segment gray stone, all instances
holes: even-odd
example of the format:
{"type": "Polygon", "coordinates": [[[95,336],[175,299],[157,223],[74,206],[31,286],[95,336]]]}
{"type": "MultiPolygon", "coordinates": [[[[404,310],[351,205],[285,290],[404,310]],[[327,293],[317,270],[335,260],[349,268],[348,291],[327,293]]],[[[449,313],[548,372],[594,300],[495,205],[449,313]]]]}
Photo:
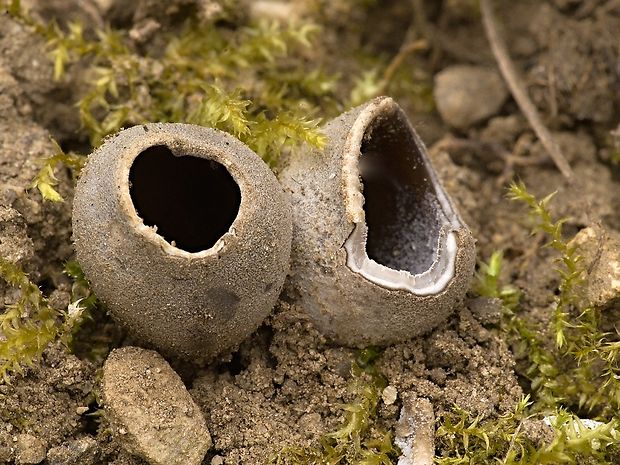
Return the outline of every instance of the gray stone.
{"type": "Polygon", "coordinates": [[[459,65],[446,68],[435,76],[434,93],[437,108],[443,120],[448,124],[464,131],[474,124],[484,120],[496,114],[508,96],[508,91],[499,73],[493,69],[467,65],[459,65]]]}
{"type": "Polygon", "coordinates": [[[115,437],[129,453],[137,455],[153,465],[200,465],[211,444],[211,439],[203,415],[185,387],[181,379],[161,356],[155,352],[134,347],[125,347],[112,352],[105,364],[103,371],[103,396],[106,415],[115,437]]]}

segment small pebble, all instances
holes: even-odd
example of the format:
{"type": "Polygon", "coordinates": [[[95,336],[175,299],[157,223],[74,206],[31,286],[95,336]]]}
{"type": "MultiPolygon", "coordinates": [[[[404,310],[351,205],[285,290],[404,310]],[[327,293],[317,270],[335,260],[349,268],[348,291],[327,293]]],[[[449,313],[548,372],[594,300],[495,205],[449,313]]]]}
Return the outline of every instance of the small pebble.
{"type": "Polygon", "coordinates": [[[448,124],[458,129],[465,130],[477,123],[497,114],[509,94],[500,75],[496,70],[484,67],[465,65],[456,65],[444,69],[435,76],[434,93],[437,108],[443,120],[448,124]]]}
{"type": "Polygon", "coordinates": [[[608,230],[598,227],[587,227],[578,232],[569,245],[578,246],[578,251],[583,258],[583,264],[587,271],[586,276],[585,296],[588,304],[603,310],[620,306],[620,234],[614,230],[608,230]]]}
{"type": "Polygon", "coordinates": [[[392,405],[396,401],[398,393],[397,389],[393,386],[389,385],[383,390],[382,394],[382,398],[383,402],[387,405],[392,405]]]}
{"type": "Polygon", "coordinates": [[[86,406],[80,406],[76,408],[76,412],[78,415],[82,415],[87,412],[89,408],[86,406]]]}
{"type": "Polygon", "coordinates": [[[112,352],[104,365],[103,374],[103,396],[106,415],[117,438],[127,451],[144,459],[152,465],[200,465],[211,444],[211,439],[202,413],[194,402],[179,376],[157,352],[133,347],[125,347],[112,352]]]}

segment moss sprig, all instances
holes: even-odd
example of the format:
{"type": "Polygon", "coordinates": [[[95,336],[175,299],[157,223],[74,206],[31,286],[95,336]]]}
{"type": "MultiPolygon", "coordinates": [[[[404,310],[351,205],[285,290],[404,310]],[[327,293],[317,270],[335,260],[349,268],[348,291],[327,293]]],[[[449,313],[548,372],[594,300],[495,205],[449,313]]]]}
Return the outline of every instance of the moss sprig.
{"type": "MultiPolygon", "coordinates": [[[[577,307],[582,299],[579,294],[584,282],[584,275],[585,271],[582,265],[582,257],[578,254],[577,247],[571,244],[563,237],[562,228],[567,219],[553,220],[548,205],[556,193],[550,194],[541,200],[537,200],[527,189],[523,182],[512,184],[509,188],[509,199],[525,203],[529,209],[528,213],[533,222],[533,232],[541,232],[547,235],[550,239],[546,246],[557,251],[560,255],[556,261],[559,265],[557,271],[560,277],[559,294],[556,300],[553,319],[555,338],[558,348],[562,348],[566,343],[565,331],[569,326],[569,316],[572,307],[577,307]]],[[[587,309],[587,317],[594,317],[592,309],[587,309]]]]}
{"type": "Polygon", "coordinates": [[[53,138],[50,139],[55,148],[55,153],[42,161],[42,167],[35,177],[30,187],[38,190],[44,200],[55,202],[60,202],[64,200],[57,190],[58,181],[56,177],[55,172],[59,165],[63,165],[71,169],[74,178],[77,178],[86,161],[86,157],[76,154],[71,153],[67,154],[53,138]]]}
{"type": "Polygon", "coordinates": [[[75,303],[79,301],[82,307],[89,311],[95,308],[98,304],[98,300],[91,288],[82,269],[77,261],[71,260],[65,263],[64,273],[72,279],[71,296],[71,301],[75,303]]]}
{"type": "Polygon", "coordinates": [[[516,406],[514,410],[495,419],[483,420],[465,410],[455,406],[452,412],[446,413],[440,420],[436,435],[437,446],[445,453],[435,459],[439,465],[489,465],[493,464],[514,465],[549,465],[587,463],[609,465],[614,464],[619,452],[620,436],[620,422],[616,417],[606,422],[592,422],[588,424],[575,415],[563,409],[558,409],[547,415],[539,413],[531,413],[531,403],[526,395],[516,406]],[[525,433],[525,423],[538,421],[541,428],[548,428],[550,440],[536,441],[525,433]]]}
{"type": "Polygon", "coordinates": [[[66,345],[70,344],[74,329],[83,320],[85,308],[82,304],[82,299],[74,300],[65,311],[53,308],[44,296],[38,286],[32,282],[19,266],[4,259],[0,258],[0,276],[11,286],[18,289],[18,296],[16,301],[6,307],[4,313],[0,314],[0,380],[7,383],[11,375],[23,373],[23,366],[32,366],[41,356],[48,345],[57,340],[66,345]]]}
{"type": "Polygon", "coordinates": [[[476,274],[476,280],[475,289],[478,295],[500,299],[505,307],[510,310],[514,310],[519,305],[520,294],[519,290],[514,286],[507,284],[500,285],[500,276],[502,268],[503,258],[503,251],[494,251],[491,256],[488,263],[484,262],[480,262],[476,274]]]}

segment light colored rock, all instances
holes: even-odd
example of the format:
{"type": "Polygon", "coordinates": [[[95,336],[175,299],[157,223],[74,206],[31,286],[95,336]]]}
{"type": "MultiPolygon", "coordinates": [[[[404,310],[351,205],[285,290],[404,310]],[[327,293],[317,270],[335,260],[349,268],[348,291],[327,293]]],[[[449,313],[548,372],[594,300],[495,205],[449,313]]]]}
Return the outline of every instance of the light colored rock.
{"type": "Polygon", "coordinates": [[[16,465],[32,465],[41,463],[46,457],[47,446],[44,441],[30,434],[21,434],[16,437],[16,465]]]}
{"type": "Polygon", "coordinates": [[[152,465],[200,465],[212,442],[203,415],[191,397],[180,378],[163,358],[155,352],[134,347],[125,347],[112,352],[104,365],[103,378],[103,396],[107,417],[116,437],[127,451],[143,458],[152,465]]]}
{"type": "Polygon", "coordinates": [[[613,230],[605,230],[599,227],[588,227],[581,230],[570,243],[577,246],[584,261],[584,265],[587,271],[586,280],[586,303],[602,309],[606,309],[620,305],[620,233],[613,230]]]}
{"type": "Polygon", "coordinates": [[[398,391],[397,390],[394,386],[390,385],[389,384],[382,392],[382,398],[383,402],[387,405],[393,405],[396,400],[398,395],[398,391]]]}
{"type": "Polygon", "coordinates": [[[508,91],[499,73],[493,69],[476,66],[464,65],[447,67],[435,76],[434,95],[438,111],[445,122],[453,127],[464,130],[476,123],[495,115],[499,110],[508,96],[508,91]]]}
{"type": "Polygon", "coordinates": [[[284,1],[272,0],[252,0],[249,4],[249,14],[252,19],[257,20],[277,21],[285,23],[294,21],[299,19],[301,15],[300,13],[299,4],[284,1]]]}
{"type": "Polygon", "coordinates": [[[401,449],[401,455],[398,461],[398,465],[431,465],[434,463],[433,458],[435,454],[434,443],[434,429],[435,419],[432,404],[428,399],[420,398],[406,398],[403,402],[401,413],[395,432],[395,444],[401,449]]]}

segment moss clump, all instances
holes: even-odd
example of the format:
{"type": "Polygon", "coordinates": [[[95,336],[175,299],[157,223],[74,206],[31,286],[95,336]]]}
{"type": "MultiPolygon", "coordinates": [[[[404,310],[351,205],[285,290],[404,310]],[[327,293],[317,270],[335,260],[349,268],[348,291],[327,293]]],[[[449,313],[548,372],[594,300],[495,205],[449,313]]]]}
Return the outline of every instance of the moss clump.
{"type": "Polygon", "coordinates": [[[620,399],[618,358],[620,353],[620,343],[615,335],[604,332],[600,324],[600,311],[584,303],[583,292],[585,270],[578,250],[564,237],[562,229],[565,220],[554,220],[548,207],[553,194],[538,201],[521,182],[510,185],[509,198],[527,205],[534,232],[542,232],[550,238],[547,246],[558,252],[557,267],[559,285],[548,328],[539,328],[519,310],[519,293],[513,286],[502,286],[499,279],[502,266],[502,253],[494,253],[489,261],[480,265],[476,289],[480,295],[502,299],[504,314],[500,330],[517,351],[517,359],[527,360],[525,367],[517,369],[518,374],[530,381],[532,403],[527,396],[517,406],[514,411],[493,420],[484,421],[459,408],[441,418],[437,434],[439,449],[443,451],[437,462],[444,465],[501,463],[513,465],[579,463],[616,464],[620,454],[620,424],[619,415],[620,399]],[[526,421],[545,421],[552,437],[547,441],[537,442],[525,434],[523,426],[526,421]]]}
{"type": "Polygon", "coordinates": [[[552,432],[552,439],[546,443],[539,443],[527,435],[524,430],[525,422],[541,419],[542,415],[531,412],[533,405],[526,396],[516,406],[514,410],[494,420],[484,421],[462,409],[455,407],[453,412],[445,414],[441,420],[436,436],[438,445],[450,453],[436,458],[437,463],[443,465],[475,465],[489,464],[522,465],[553,465],[565,463],[594,463],[602,465],[615,463],[620,437],[620,422],[616,418],[604,423],[588,425],[574,415],[562,409],[558,409],[544,419],[552,432]]]}
{"type": "Polygon", "coordinates": [[[523,353],[529,354],[530,365],[526,374],[532,381],[532,390],[539,408],[562,406],[576,412],[582,412],[594,417],[605,419],[618,414],[620,410],[620,344],[617,334],[610,334],[602,329],[600,311],[586,303],[583,295],[585,270],[577,248],[564,238],[561,228],[566,220],[553,220],[548,206],[553,194],[539,201],[528,192],[524,184],[515,184],[510,187],[509,195],[511,199],[527,204],[533,223],[533,232],[544,232],[550,239],[547,245],[560,254],[556,260],[559,279],[558,294],[555,300],[549,326],[546,330],[536,331],[525,321],[512,317],[507,326],[509,332],[520,339],[523,353]],[[550,339],[556,344],[547,344],[550,339]]]}
{"type": "MultiPolygon", "coordinates": [[[[66,310],[54,309],[36,284],[32,283],[19,266],[0,258],[0,277],[10,285],[18,289],[19,293],[16,301],[8,305],[6,311],[0,315],[0,381],[8,382],[11,374],[23,372],[23,367],[32,365],[52,342],[59,340],[66,346],[70,345],[74,332],[86,316],[86,312],[93,306],[95,302],[90,294],[82,290],[83,285],[78,278],[75,285],[72,302],[66,310]],[[76,297],[84,293],[84,297],[76,297]]],[[[75,265],[71,264],[68,268],[70,276],[75,270],[75,265]]]]}
{"type": "Polygon", "coordinates": [[[181,29],[163,33],[159,40],[166,45],[163,50],[153,47],[148,51],[139,50],[129,38],[126,32],[109,29],[96,31],[96,39],[86,38],[81,24],[70,23],[66,32],[54,23],[40,24],[24,11],[18,0],[13,0],[8,7],[9,14],[15,19],[30,26],[47,40],[55,66],[55,78],[62,79],[71,63],[81,62],[87,68],[82,72],[88,89],[78,103],[82,124],[88,130],[92,144],[97,147],[106,135],[116,132],[122,127],[150,122],[190,122],[228,131],[247,144],[268,162],[275,162],[282,149],[305,143],[320,147],[326,142],[318,127],[318,115],[328,102],[334,99],[335,78],[328,75],[304,55],[310,53],[313,38],[319,30],[317,26],[307,23],[286,26],[265,22],[241,26],[233,30],[220,24],[225,17],[216,17],[206,23],[190,17],[181,29]]]}

